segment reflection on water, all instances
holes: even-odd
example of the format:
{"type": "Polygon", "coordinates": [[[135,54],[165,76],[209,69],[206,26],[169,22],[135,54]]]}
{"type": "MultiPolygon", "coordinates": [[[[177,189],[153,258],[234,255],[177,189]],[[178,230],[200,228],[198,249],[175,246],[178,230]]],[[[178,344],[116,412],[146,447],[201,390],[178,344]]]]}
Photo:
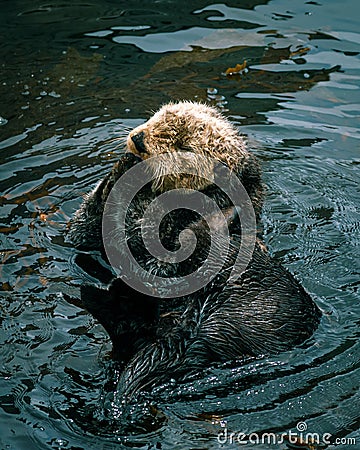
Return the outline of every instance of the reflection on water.
{"type": "MultiPolygon", "coordinates": [[[[66,0],[57,5],[38,2],[5,2],[1,8],[2,41],[0,129],[1,261],[0,337],[1,341],[0,418],[0,448],[20,449],[41,448],[218,448],[217,434],[226,428],[229,432],[256,433],[272,432],[280,436],[305,421],[309,433],[331,433],[341,449],[356,448],[348,439],[355,438],[360,446],[358,407],[359,351],[358,337],[359,231],[359,188],[357,172],[359,161],[359,37],[358,28],[359,4],[353,0],[321,2],[249,1],[220,4],[198,1],[180,5],[176,2],[115,3],[110,1],[79,3],[66,0]],[[85,193],[107,172],[122,150],[112,141],[147,118],[160,104],[173,99],[197,99],[217,105],[248,135],[252,147],[262,161],[268,193],[263,216],[269,249],[298,277],[325,313],[311,344],[271,358],[252,360],[239,367],[235,364],[213,367],[186,383],[161,386],[149,399],[125,412],[123,421],[114,420],[118,412],[111,398],[118,374],[108,355],[110,347],[106,332],[79,305],[79,285],[85,281],[97,281],[75,264],[76,251],[64,243],[63,229],[85,193]],[[246,69],[228,76],[226,70],[239,64],[246,69]]],[[[272,445],[253,444],[251,448],[276,448],[272,445]]],[[[238,448],[228,441],[225,448],[238,448]]]]}

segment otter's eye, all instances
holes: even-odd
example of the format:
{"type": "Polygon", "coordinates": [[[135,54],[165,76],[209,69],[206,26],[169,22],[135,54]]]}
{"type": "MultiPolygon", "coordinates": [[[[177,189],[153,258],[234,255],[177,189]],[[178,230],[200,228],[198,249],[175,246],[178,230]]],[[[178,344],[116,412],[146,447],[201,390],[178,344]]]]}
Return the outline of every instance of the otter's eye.
{"type": "Polygon", "coordinates": [[[143,131],[133,136],[132,135],[131,139],[135,146],[136,150],[140,153],[148,153],[145,147],[144,140],[145,134],[143,131]]]}

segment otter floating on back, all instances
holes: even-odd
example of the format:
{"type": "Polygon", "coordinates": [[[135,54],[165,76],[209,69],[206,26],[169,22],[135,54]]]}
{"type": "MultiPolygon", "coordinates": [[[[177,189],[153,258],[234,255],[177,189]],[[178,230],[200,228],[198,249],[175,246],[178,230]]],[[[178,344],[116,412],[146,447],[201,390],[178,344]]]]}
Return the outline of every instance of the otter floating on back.
{"type": "MultiPolygon", "coordinates": [[[[190,231],[197,237],[197,244],[193,255],[186,262],[157,261],[145,248],[141,233],[141,219],[148,206],[162,193],[174,190],[196,190],[216,201],[227,222],[229,234],[229,250],[218,275],[197,292],[171,299],[140,293],[126,285],[119,277],[106,289],[86,285],[81,288],[84,306],[95,316],[108,332],[113,344],[114,356],[125,365],[119,384],[119,394],[129,398],[135,394],[152,386],[206,367],[212,362],[273,353],[285,350],[301,343],[311,336],[320,319],[320,312],[309,296],[291,274],[267,254],[258,234],[253,253],[246,269],[237,280],[230,279],[229,275],[243,240],[235,203],[217,187],[216,178],[220,167],[225,166],[235,173],[245,188],[253,205],[258,224],[262,204],[263,190],[259,165],[255,157],[248,152],[245,142],[235,127],[213,108],[199,103],[181,102],[165,105],[146,122],[129,133],[126,152],[113,167],[111,171],[85,199],[70,224],[69,237],[78,248],[103,250],[102,235],[102,218],[106,202],[117,180],[140,162],[146,160],[153,178],[134,199],[127,213],[128,228],[126,238],[131,250],[151,275],[166,277],[182,276],[197,269],[205,259],[210,243],[209,229],[205,219],[184,209],[177,215],[175,210],[165,217],[160,228],[160,238],[166,248],[173,251],[179,246],[178,236],[185,230],[190,231]],[[192,167],[192,173],[179,176],[178,167],[192,167]],[[166,167],[153,157],[167,153],[166,167]],[[212,157],[211,164],[203,164],[198,155],[212,157]]],[[[223,243],[221,235],[215,244],[221,253],[223,243]]]]}

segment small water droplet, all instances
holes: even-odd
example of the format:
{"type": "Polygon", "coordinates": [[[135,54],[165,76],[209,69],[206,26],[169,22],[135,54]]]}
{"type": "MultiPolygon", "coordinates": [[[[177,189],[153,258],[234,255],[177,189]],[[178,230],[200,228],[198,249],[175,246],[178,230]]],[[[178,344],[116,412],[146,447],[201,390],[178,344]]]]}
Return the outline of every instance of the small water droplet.
{"type": "Polygon", "coordinates": [[[59,447],[65,448],[68,444],[69,442],[67,440],[60,438],[56,438],[51,441],[52,446],[54,447],[58,446],[59,447]]]}
{"type": "Polygon", "coordinates": [[[51,91],[48,95],[52,97],[57,98],[58,98],[62,96],[54,91],[51,91]]]}
{"type": "Polygon", "coordinates": [[[303,77],[304,75],[304,79],[305,77],[306,79],[310,78],[310,77],[309,73],[304,73],[303,77]]]}
{"type": "Polygon", "coordinates": [[[1,126],[5,125],[8,121],[8,120],[0,116],[0,126],[1,126]]]}

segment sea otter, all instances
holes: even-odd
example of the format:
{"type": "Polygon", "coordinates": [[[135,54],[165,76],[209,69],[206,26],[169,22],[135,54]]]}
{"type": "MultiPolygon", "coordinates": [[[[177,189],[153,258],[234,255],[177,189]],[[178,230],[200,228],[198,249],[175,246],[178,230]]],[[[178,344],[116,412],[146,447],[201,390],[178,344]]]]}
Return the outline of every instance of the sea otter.
{"type": "MultiPolygon", "coordinates": [[[[251,200],[260,228],[261,224],[259,219],[263,200],[264,187],[262,182],[260,165],[254,155],[247,150],[246,141],[233,124],[222,116],[215,108],[199,103],[188,101],[166,104],[146,122],[133,130],[128,134],[126,151],[149,163],[149,170],[153,172],[152,190],[155,194],[173,189],[186,188],[198,190],[215,199],[221,208],[231,205],[225,195],[217,189],[215,184],[208,182],[220,171],[223,164],[230,168],[236,175],[245,188],[251,200]],[[185,163],[194,168],[198,175],[163,175],[164,171],[176,173],[178,167],[185,163]],[[218,160],[218,166],[200,164],[197,155],[209,156],[214,162],[218,160]],[[152,158],[162,154],[175,155],[165,161],[166,167],[157,160],[153,165],[152,158]]],[[[69,238],[78,247],[100,249],[102,240],[101,226],[104,206],[111,190],[116,182],[127,169],[133,165],[129,160],[130,154],[126,154],[115,164],[110,172],[85,199],[70,223],[69,238]]]]}
{"type": "MultiPolygon", "coordinates": [[[[172,378],[177,378],[208,366],[212,362],[268,354],[285,350],[301,343],[312,335],[320,320],[320,311],[306,292],[291,274],[266,253],[258,228],[253,251],[246,269],[236,280],[230,276],[244,238],[236,204],[217,187],[217,178],[225,167],[235,173],[244,186],[255,211],[254,216],[259,223],[263,192],[260,169],[257,159],[247,150],[245,141],[232,124],[213,108],[199,103],[179,102],[163,106],[149,121],[131,131],[127,140],[127,151],[113,167],[111,171],[85,200],[71,222],[69,237],[78,248],[103,250],[102,235],[102,217],[105,205],[117,180],[145,160],[152,175],[152,182],[145,185],[132,202],[127,213],[127,227],[124,238],[149,274],[148,285],[152,276],[173,277],[187,275],[202,266],[213,240],[219,255],[225,255],[223,259],[214,257],[209,263],[221,269],[210,282],[193,293],[166,298],[156,295],[140,293],[128,286],[122,278],[117,278],[105,289],[87,285],[83,286],[81,292],[85,307],[95,316],[108,332],[113,343],[114,357],[124,365],[117,392],[129,399],[139,392],[172,378]],[[175,263],[165,259],[158,262],[145,248],[141,231],[141,220],[147,208],[160,194],[177,190],[185,197],[195,190],[216,201],[226,221],[228,232],[227,241],[221,231],[210,236],[208,225],[217,222],[217,213],[211,213],[205,218],[185,208],[166,215],[159,229],[161,241],[168,250],[175,251],[179,246],[179,235],[185,240],[196,235],[196,244],[193,254],[187,260],[175,263]],[[166,161],[171,167],[153,163],[154,157],[164,153],[171,156],[166,161]],[[177,169],[182,164],[196,167],[190,174],[180,175],[177,169]],[[206,166],[198,161],[196,155],[211,155],[212,163],[206,166]]],[[[125,268],[128,255],[119,253],[125,268]]]]}

